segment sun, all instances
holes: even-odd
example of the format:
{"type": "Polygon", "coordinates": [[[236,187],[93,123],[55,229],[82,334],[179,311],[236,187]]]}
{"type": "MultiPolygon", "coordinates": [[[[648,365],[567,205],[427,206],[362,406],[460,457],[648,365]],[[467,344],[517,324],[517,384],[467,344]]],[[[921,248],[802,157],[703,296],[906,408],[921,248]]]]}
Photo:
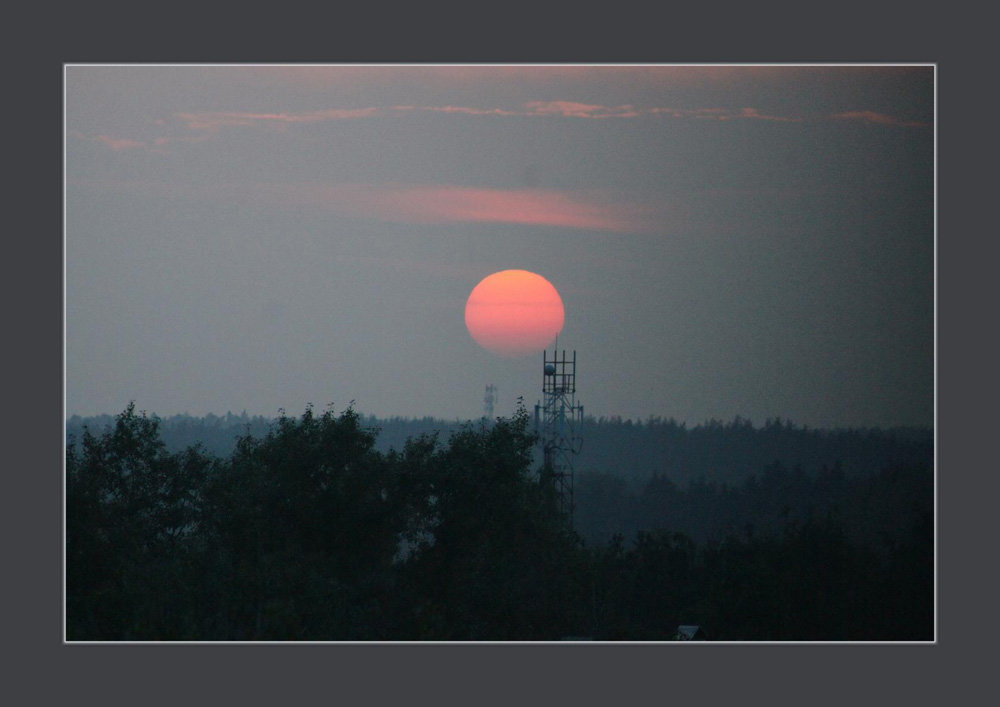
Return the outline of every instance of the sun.
{"type": "Polygon", "coordinates": [[[505,270],[490,275],[482,280],[470,293],[465,308],[465,322],[471,336],[483,348],[503,356],[516,357],[537,353],[553,342],[563,328],[565,317],[563,301],[555,287],[544,277],[526,270],[505,270]]]}

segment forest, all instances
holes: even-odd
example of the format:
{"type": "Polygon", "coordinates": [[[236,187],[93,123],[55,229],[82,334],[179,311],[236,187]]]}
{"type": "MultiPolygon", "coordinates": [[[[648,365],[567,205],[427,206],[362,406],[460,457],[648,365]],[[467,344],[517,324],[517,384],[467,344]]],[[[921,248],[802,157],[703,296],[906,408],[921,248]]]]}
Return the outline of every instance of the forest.
{"type": "Polygon", "coordinates": [[[370,418],[349,408],[270,419],[241,415],[159,418],[129,407],[115,417],[71,418],[66,425],[66,639],[75,641],[675,641],[680,625],[696,625],[712,641],[929,641],[934,639],[934,445],[930,430],[813,430],[776,420],[757,427],[742,419],[688,427],[670,420],[587,419],[583,425],[572,518],[560,515],[550,478],[539,466],[532,416],[520,405],[510,418],[464,422],[370,418]]]}

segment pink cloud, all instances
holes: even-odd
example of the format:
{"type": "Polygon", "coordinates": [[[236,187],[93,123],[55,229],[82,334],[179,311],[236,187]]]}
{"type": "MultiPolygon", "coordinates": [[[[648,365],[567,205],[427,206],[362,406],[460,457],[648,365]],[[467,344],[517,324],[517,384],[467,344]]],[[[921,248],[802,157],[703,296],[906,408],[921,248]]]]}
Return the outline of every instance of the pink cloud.
{"type": "Polygon", "coordinates": [[[280,112],[276,113],[234,112],[227,111],[219,112],[205,112],[181,113],[176,115],[192,130],[216,130],[223,127],[234,127],[260,125],[280,125],[316,123],[333,120],[355,119],[369,117],[377,114],[378,109],[371,107],[358,109],[328,109],[298,113],[280,112]]]}
{"type": "Polygon", "coordinates": [[[499,189],[435,185],[396,185],[300,183],[296,184],[259,183],[247,185],[232,183],[189,184],[173,182],[139,181],[114,181],[98,182],[89,180],[87,187],[200,201],[220,199],[231,203],[271,204],[278,206],[320,208],[348,217],[399,223],[434,224],[463,223],[502,223],[624,233],[645,233],[654,228],[658,211],[641,204],[625,202],[618,195],[602,191],[565,191],[546,189],[499,189]]]}
{"type": "Polygon", "coordinates": [[[146,143],[137,140],[126,138],[115,138],[105,135],[96,135],[93,139],[105,145],[114,151],[118,151],[137,148],[146,148],[146,143]]]}
{"type": "MultiPolygon", "coordinates": [[[[640,110],[630,105],[612,106],[561,100],[527,102],[519,109],[449,105],[431,106],[397,105],[384,109],[375,107],[355,108],[334,108],[300,112],[263,112],[229,111],[185,112],[173,116],[191,133],[186,135],[156,136],[147,141],[101,135],[88,137],[77,133],[80,138],[98,141],[115,151],[139,148],[162,154],[172,142],[199,142],[210,138],[224,128],[239,127],[261,127],[284,130],[291,126],[343,120],[356,120],[382,115],[385,110],[405,113],[417,111],[469,116],[508,116],[580,119],[637,118],[645,116],[667,115],[676,118],[689,118],[724,121],[738,118],[787,122],[799,119],[762,114],[755,108],[745,108],[739,111],[722,108],[681,109],[669,108],[655,108],[640,110]]],[[[843,113],[834,117],[867,119],[872,122],[886,122],[892,119],[872,112],[843,113]]],[[[162,129],[168,126],[165,120],[159,118],[153,122],[162,129]]]]}
{"type": "Polygon", "coordinates": [[[736,117],[747,117],[742,112],[738,112],[725,108],[707,108],[685,109],[665,107],[655,107],[648,110],[648,113],[652,115],[665,115],[675,118],[694,118],[704,120],[712,120],[723,121],[730,120],[736,117]]]}
{"type": "Polygon", "coordinates": [[[265,185],[258,188],[259,195],[287,205],[322,206],[346,215],[394,222],[431,224],[481,222],[549,226],[565,228],[619,232],[635,232],[647,230],[643,220],[650,214],[647,208],[615,202],[609,195],[593,192],[585,193],[530,189],[511,190],[444,186],[303,185],[287,186],[265,185]]]}
{"type": "Polygon", "coordinates": [[[772,121],[777,122],[801,122],[801,118],[765,114],[752,107],[746,107],[738,110],[726,108],[708,108],[686,109],[663,107],[657,107],[647,111],[653,115],[664,115],[676,118],[692,118],[704,120],[726,121],[739,119],[772,121]]]}
{"type": "MultiPolygon", "coordinates": [[[[163,153],[172,142],[198,142],[209,139],[222,128],[259,126],[282,130],[291,126],[343,120],[357,120],[382,115],[386,111],[409,113],[420,111],[465,116],[508,116],[583,119],[633,118],[665,116],[670,118],[709,121],[755,120],[777,122],[802,122],[802,118],[766,114],[755,108],[685,108],[655,107],[639,110],[630,105],[612,106],[563,100],[530,101],[518,109],[464,106],[451,104],[435,106],[397,105],[388,107],[334,108],[300,112],[270,112],[220,111],[179,113],[174,116],[191,133],[178,135],[153,137],[148,141],[102,135],[90,136],[74,133],[79,138],[99,142],[114,151],[141,150],[163,153]]],[[[830,118],[838,120],[853,120],[872,124],[902,127],[928,127],[927,123],[903,120],[870,110],[858,110],[833,114],[830,118]]],[[[167,126],[166,120],[158,119],[154,123],[162,128],[167,126]]]]}
{"type": "Polygon", "coordinates": [[[533,116],[579,118],[632,118],[641,115],[628,105],[612,107],[568,101],[555,100],[557,101],[534,101],[524,104],[523,109],[515,110],[495,107],[489,108],[450,105],[434,106],[397,105],[392,108],[398,111],[419,111],[479,116],[533,116]]]}
{"type": "Polygon", "coordinates": [[[739,115],[740,118],[780,122],[801,122],[801,119],[781,116],[768,115],[760,113],[756,108],[743,108],[739,115]]]}
{"type": "Polygon", "coordinates": [[[887,115],[867,110],[861,111],[852,111],[835,114],[832,117],[839,120],[854,120],[876,124],[900,127],[928,127],[927,123],[916,121],[909,121],[903,120],[887,115]]]}
{"type": "Polygon", "coordinates": [[[653,115],[666,115],[672,117],[679,118],[686,117],[690,111],[666,107],[655,107],[648,110],[648,112],[653,115]]]}
{"type": "Polygon", "coordinates": [[[167,145],[174,142],[201,142],[212,137],[208,134],[173,137],[161,136],[155,137],[148,141],[138,140],[130,138],[116,138],[106,135],[86,135],[78,131],[70,131],[69,135],[81,140],[99,143],[112,150],[119,151],[134,149],[154,153],[165,154],[167,145]]]}
{"type": "Polygon", "coordinates": [[[448,105],[446,106],[393,106],[393,109],[399,111],[417,111],[434,112],[452,114],[477,115],[500,115],[504,116],[523,115],[523,113],[499,108],[489,108],[485,109],[459,106],[448,105]]]}
{"type": "Polygon", "coordinates": [[[638,117],[638,113],[629,105],[612,107],[568,101],[557,100],[555,101],[533,101],[525,104],[528,114],[534,115],[585,118],[638,117]]]}

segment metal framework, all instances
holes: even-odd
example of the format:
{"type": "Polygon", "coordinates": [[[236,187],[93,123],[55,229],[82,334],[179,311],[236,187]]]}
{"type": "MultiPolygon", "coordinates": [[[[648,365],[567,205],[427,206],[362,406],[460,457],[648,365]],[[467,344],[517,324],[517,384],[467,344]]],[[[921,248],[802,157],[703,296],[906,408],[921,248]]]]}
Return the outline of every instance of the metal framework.
{"type": "Polygon", "coordinates": [[[484,402],[484,416],[487,421],[492,421],[494,417],[494,404],[497,399],[497,389],[494,384],[490,384],[485,387],[484,402]]]}
{"type": "Polygon", "coordinates": [[[538,431],[543,454],[542,474],[551,477],[559,510],[564,514],[572,528],[574,509],[574,457],[580,450],[583,441],[579,434],[583,417],[583,406],[576,402],[576,351],[568,359],[565,351],[554,351],[551,360],[547,351],[543,353],[543,398],[541,403],[535,407],[535,424],[538,431]]]}

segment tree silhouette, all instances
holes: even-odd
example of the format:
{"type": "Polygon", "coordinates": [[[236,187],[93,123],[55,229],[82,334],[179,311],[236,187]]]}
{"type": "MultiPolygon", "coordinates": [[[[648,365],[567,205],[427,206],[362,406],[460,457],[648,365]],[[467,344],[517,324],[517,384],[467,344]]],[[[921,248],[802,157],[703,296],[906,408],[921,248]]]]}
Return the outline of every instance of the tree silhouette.
{"type": "Polygon", "coordinates": [[[158,420],[136,412],[132,402],[115,420],[114,427],[99,437],[85,431],[80,452],[73,445],[67,451],[66,508],[67,637],[88,639],[179,638],[194,630],[188,618],[195,597],[192,592],[194,541],[201,526],[201,487],[213,462],[195,447],[177,455],[166,452],[158,436],[158,420]]]}
{"type": "MultiPolygon", "coordinates": [[[[536,440],[522,405],[510,419],[463,425],[442,442],[438,433],[419,434],[384,453],[376,448],[377,435],[353,409],[316,415],[309,406],[299,419],[280,415],[262,435],[248,427],[225,458],[212,457],[197,445],[169,452],[161,438],[161,420],[136,411],[132,403],[97,435],[86,428],[68,443],[66,461],[66,627],[68,640],[556,640],[573,635],[605,640],[671,640],[680,624],[700,625],[711,638],[726,640],[928,640],[933,638],[934,557],[933,476],[924,464],[894,463],[868,475],[849,475],[841,465],[822,466],[815,476],[775,460],[737,486],[695,476],[683,486],[664,472],[632,491],[620,474],[580,474],[577,498],[586,544],[558,511],[553,485],[533,459],[536,440]]],[[[696,428],[724,450],[758,434],[747,422],[696,428]]],[[[800,434],[777,420],[762,431],[773,438],[800,434]]],[[[688,433],[674,423],[662,429],[677,439],[688,433]]]]}
{"type": "Polygon", "coordinates": [[[522,406],[511,419],[500,419],[494,425],[468,426],[453,435],[445,447],[423,448],[424,506],[429,512],[425,542],[406,560],[406,573],[413,597],[412,638],[462,640],[554,639],[568,631],[567,600],[573,586],[571,569],[575,539],[555,509],[554,497],[531,469],[535,437],[528,432],[528,417],[522,406]]]}

